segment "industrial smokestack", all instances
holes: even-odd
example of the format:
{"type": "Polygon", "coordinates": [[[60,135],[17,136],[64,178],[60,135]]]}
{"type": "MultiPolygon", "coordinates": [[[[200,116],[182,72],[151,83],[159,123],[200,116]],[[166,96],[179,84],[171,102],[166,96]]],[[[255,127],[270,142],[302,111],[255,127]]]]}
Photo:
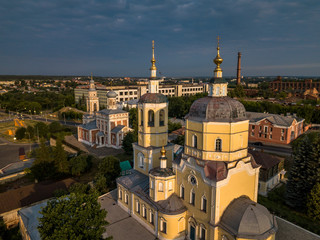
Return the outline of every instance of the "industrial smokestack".
{"type": "Polygon", "coordinates": [[[237,73],[237,85],[240,85],[241,83],[241,52],[238,52],[238,58],[237,73]]]}

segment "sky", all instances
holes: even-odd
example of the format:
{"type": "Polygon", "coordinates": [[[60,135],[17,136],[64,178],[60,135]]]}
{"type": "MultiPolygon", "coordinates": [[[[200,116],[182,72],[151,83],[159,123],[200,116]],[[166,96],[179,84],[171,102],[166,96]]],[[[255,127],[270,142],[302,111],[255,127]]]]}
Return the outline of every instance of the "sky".
{"type": "Polygon", "coordinates": [[[103,76],[146,77],[150,75],[151,41],[155,41],[156,66],[164,77],[182,77],[213,76],[214,65],[212,60],[216,57],[217,36],[221,36],[220,45],[221,56],[224,60],[221,66],[224,76],[236,76],[237,52],[242,52],[242,76],[320,76],[320,0],[142,0],[13,0],[15,1],[0,1],[0,75],[90,75],[103,76]]]}

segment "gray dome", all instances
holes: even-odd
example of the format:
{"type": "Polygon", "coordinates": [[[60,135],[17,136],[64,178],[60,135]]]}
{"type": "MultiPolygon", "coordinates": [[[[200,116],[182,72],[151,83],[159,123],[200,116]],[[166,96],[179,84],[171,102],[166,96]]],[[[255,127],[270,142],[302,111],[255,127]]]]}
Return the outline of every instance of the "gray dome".
{"type": "Polygon", "coordinates": [[[221,218],[219,225],[230,233],[238,238],[259,239],[265,239],[277,231],[277,225],[275,219],[264,206],[252,201],[246,196],[241,196],[231,202],[224,212],[221,218]]]}
{"type": "Polygon", "coordinates": [[[107,98],[116,98],[117,97],[117,93],[113,91],[109,91],[107,94],[107,98]]]}
{"type": "Polygon", "coordinates": [[[226,122],[232,122],[237,121],[246,120],[246,111],[243,105],[238,101],[226,96],[224,97],[214,97],[208,96],[210,97],[205,97],[197,100],[193,103],[187,116],[188,119],[193,120],[199,121],[226,122]]]}

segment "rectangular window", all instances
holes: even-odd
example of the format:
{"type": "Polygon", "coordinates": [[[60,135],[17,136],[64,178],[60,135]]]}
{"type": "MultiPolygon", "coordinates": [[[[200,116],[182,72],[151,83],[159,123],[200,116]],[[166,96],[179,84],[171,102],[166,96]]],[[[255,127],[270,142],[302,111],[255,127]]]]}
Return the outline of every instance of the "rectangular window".
{"type": "Polygon", "coordinates": [[[284,141],[284,136],[281,136],[281,141],[284,141]]]}
{"type": "Polygon", "coordinates": [[[255,128],[255,125],[252,125],[252,130],[256,129],[255,128]]]}
{"type": "Polygon", "coordinates": [[[183,200],[184,198],[184,188],[185,187],[181,186],[181,189],[180,196],[183,200]]]}
{"type": "Polygon", "coordinates": [[[270,132],[272,132],[273,128],[271,126],[270,128],[270,132]]]}
{"type": "Polygon", "coordinates": [[[272,139],[272,134],[270,134],[269,137],[269,139],[272,139]]]}
{"type": "Polygon", "coordinates": [[[259,137],[263,136],[261,135],[263,134],[259,133],[259,137]]]}
{"type": "Polygon", "coordinates": [[[150,222],[153,226],[154,224],[154,216],[152,212],[150,212],[150,222]]]}
{"type": "Polygon", "coordinates": [[[119,191],[119,199],[122,200],[122,192],[120,188],[119,191]]]}
{"type": "Polygon", "coordinates": [[[262,126],[259,126],[259,130],[261,131],[262,130],[262,126]]]}
{"type": "Polygon", "coordinates": [[[137,200],[136,205],[136,212],[140,214],[140,204],[137,200]]]}
{"type": "Polygon", "coordinates": [[[125,203],[128,204],[128,196],[129,195],[125,194],[125,203]]]}
{"type": "Polygon", "coordinates": [[[203,197],[202,200],[202,211],[206,212],[207,208],[207,201],[205,197],[203,197]]]}
{"type": "Polygon", "coordinates": [[[264,132],[267,133],[268,131],[268,126],[264,126],[264,132]]]}
{"type": "Polygon", "coordinates": [[[153,189],[154,187],[154,182],[155,181],[151,180],[151,187],[149,188],[153,189]]]}
{"type": "Polygon", "coordinates": [[[251,136],[254,136],[254,131],[252,131],[251,134],[251,136]]]}
{"type": "Polygon", "coordinates": [[[162,222],[161,226],[162,225],[161,227],[161,231],[166,234],[167,228],[167,223],[163,221],[162,222]]]}
{"type": "Polygon", "coordinates": [[[284,134],[284,129],[281,129],[281,133],[284,134]]]}
{"type": "Polygon", "coordinates": [[[191,194],[190,205],[191,203],[194,207],[195,203],[195,194],[193,191],[191,194]]]}
{"type": "Polygon", "coordinates": [[[200,239],[201,240],[205,240],[206,238],[206,229],[202,227],[201,226],[200,239]]]}
{"type": "Polygon", "coordinates": [[[264,134],[264,137],[267,138],[267,134],[264,134]]]}
{"type": "Polygon", "coordinates": [[[146,220],[147,218],[147,210],[145,206],[143,206],[143,216],[146,220]]]}

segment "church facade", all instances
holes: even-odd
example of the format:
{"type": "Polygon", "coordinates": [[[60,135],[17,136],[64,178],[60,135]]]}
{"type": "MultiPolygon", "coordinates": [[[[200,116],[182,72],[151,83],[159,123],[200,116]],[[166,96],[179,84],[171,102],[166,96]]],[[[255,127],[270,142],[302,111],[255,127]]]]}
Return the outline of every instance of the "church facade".
{"type": "Polygon", "coordinates": [[[149,82],[149,92],[140,98],[138,106],[139,135],[138,142],[133,144],[134,152],[134,169],[132,174],[117,178],[118,205],[126,211],[159,239],[212,239],[219,240],[248,239],[259,239],[270,240],[274,239],[277,228],[275,219],[266,208],[257,203],[259,172],[260,167],[248,152],[248,135],[249,121],[246,117],[244,106],[239,102],[227,96],[227,84],[222,78],[220,50],[218,43],[218,52],[214,62],[216,66],[210,85],[209,96],[196,100],[192,105],[186,119],[186,128],[184,150],[177,156],[173,157],[173,146],[167,142],[168,103],[166,97],[157,92],[158,86],[153,48],[151,75],[149,82]]]}
{"type": "Polygon", "coordinates": [[[97,96],[97,93],[93,79],[91,77],[89,93],[87,100],[87,108],[88,114],[83,116],[83,124],[77,127],[78,137],[78,141],[88,145],[92,147],[112,147],[118,149],[122,148],[122,141],[126,133],[130,130],[129,125],[129,113],[123,110],[117,108],[116,100],[117,94],[113,91],[109,91],[107,94],[107,108],[99,111],[99,100],[97,96]]]}

